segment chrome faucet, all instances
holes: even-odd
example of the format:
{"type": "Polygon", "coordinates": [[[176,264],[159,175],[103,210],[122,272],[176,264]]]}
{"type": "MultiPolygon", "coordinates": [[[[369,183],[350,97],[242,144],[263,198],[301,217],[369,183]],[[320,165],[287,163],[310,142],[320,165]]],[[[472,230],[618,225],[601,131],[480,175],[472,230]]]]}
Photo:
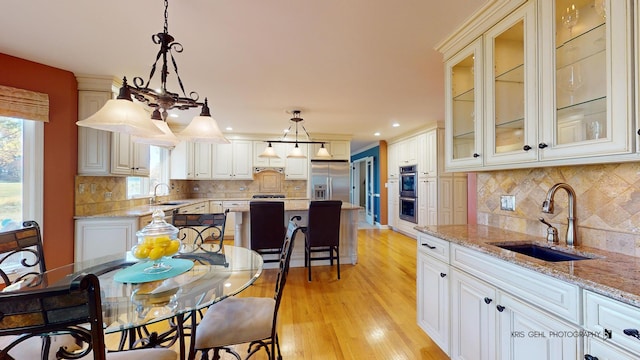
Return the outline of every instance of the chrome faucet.
{"type": "Polygon", "coordinates": [[[158,187],[160,187],[162,185],[166,186],[170,193],[171,188],[168,184],[164,183],[160,183],[156,185],[155,184],[153,195],[151,199],[151,204],[155,204],[157,199],[157,193],[158,187]]]}
{"type": "Polygon", "coordinates": [[[568,196],[568,222],[566,238],[566,243],[568,247],[573,247],[577,239],[574,214],[576,195],[574,189],[569,185],[565,183],[557,183],[550,188],[548,192],[545,200],[542,205],[542,211],[545,213],[554,213],[554,201],[553,199],[556,191],[561,188],[567,192],[568,196]]]}

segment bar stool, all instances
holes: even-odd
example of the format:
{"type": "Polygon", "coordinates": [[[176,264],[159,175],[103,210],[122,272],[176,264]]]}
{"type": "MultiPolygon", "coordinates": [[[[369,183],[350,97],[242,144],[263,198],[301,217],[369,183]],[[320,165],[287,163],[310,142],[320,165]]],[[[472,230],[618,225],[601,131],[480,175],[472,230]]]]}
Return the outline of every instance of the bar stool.
{"type": "MultiPolygon", "coordinates": [[[[259,253],[264,257],[264,255],[277,255],[281,253],[286,231],[284,209],[284,201],[250,201],[250,227],[251,249],[259,253]]],[[[270,262],[279,262],[278,257],[269,257],[263,260],[265,263],[270,262]]]]}

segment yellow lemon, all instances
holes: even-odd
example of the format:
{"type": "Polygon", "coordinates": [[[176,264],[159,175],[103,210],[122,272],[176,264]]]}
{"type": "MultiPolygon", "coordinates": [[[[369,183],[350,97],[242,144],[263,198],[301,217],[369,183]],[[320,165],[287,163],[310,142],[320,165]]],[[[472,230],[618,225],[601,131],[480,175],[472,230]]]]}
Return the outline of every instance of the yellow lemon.
{"type": "Polygon", "coordinates": [[[133,252],[134,257],[138,258],[139,259],[146,259],[149,255],[150,249],[145,246],[141,246],[139,245],[134,247],[133,252]]]}
{"type": "Polygon", "coordinates": [[[170,243],[171,241],[169,237],[167,236],[162,236],[160,237],[156,237],[154,241],[155,246],[162,247],[167,247],[170,243]]]}
{"type": "Polygon", "coordinates": [[[162,247],[154,247],[149,253],[148,258],[152,260],[157,260],[164,256],[164,248],[162,247]]]}
{"type": "Polygon", "coordinates": [[[178,252],[180,245],[180,244],[179,240],[171,240],[169,244],[165,249],[165,256],[169,256],[174,254],[178,252]]]}

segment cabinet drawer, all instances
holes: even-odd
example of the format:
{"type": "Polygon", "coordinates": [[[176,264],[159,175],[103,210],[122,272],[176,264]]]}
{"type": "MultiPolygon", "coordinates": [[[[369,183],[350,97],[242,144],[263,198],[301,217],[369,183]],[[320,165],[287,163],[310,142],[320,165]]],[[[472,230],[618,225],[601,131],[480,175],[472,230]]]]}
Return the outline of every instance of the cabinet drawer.
{"type": "Polygon", "coordinates": [[[442,261],[448,264],[449,262],[449,250],[450,244],[448,241],[433,237],[425,234],[419,233],[417,244],[419,252],[426,254],[442,261]]]}
{"type": "Polygon", "coordinates": [[[452,244],[451,249],[451,264],[490,283],[499,288],[511,293],[516,294],[524,300],[545,310],[555,315],[577,324],[581,322],[580,309],[580,296],[581,292],[579,287],[560,280],[499,259],[475,250],[452,244]]]}
{"type": "Polygon", "coordinates": [[[587,330],[600,333],[605,338],[607,343],[613,343],[622,347],[636,354],[640,354],[640,339],[625,334],[624,329],[640,331],[640,308],[635,307],[622,303],[618,301],[589,291],[585,291],[584,301],[585,313],[584,323],[587,330]],[[610,338],[605,334],[610,333],[610,338]]]}

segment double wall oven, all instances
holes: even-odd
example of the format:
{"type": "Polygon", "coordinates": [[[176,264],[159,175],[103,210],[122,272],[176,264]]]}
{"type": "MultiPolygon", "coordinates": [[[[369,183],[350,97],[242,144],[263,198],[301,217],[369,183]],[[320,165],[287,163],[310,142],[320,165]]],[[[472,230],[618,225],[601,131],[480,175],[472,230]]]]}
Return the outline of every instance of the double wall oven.
{"type": "Polygon", "coordinates": [[[399,197],[399,215],[400,219],[418,224],[417,197],[418,175],[416,165],[411,165],[409,166],[404,166],[400,167],[400,175],[399,188],[400,192],[399,197]]]}

